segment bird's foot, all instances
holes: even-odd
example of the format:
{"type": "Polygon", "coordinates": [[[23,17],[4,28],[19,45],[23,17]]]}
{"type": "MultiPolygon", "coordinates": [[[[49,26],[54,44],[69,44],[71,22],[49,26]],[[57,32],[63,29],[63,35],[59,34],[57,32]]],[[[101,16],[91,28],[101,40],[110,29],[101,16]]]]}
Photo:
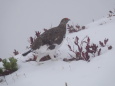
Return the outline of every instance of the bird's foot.
{"type": "Polygon", "coordinates": [[[49,54],[50,57],[52,61],[57,61],[59,59],[55,58],[57,57],[52,54],[49,54]]]}

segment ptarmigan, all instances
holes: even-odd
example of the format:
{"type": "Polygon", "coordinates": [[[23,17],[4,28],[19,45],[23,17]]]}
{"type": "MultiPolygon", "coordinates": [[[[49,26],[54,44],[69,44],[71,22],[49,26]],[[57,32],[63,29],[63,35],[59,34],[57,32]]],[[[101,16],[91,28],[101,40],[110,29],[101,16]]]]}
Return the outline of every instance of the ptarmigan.
{"type": "Polygon", "coordinates": [[[56,51],[61,45],[65,37],[66,33],[66,25],[70,19],[66,18],[63,18],[58,26],[50,29],[41,34],[34,42],[32,45],[31,49],[25,53],[21,55],[26,56],[28,53],[33,52],[37,55],[37,61],[39,64],[40,59],[45,56],[49,55],[51,59],[55,60],[53,59],[55,59],[54,56],[56,51]]]}

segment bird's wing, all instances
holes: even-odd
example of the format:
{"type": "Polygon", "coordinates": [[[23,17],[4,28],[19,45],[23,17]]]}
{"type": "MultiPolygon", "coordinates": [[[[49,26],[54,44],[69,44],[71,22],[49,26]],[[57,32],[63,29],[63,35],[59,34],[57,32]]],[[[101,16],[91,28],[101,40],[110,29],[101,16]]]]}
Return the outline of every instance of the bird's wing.
{"type": "Polygon", "coordinates": [[[48,30],[42,34],[41,33],[42,42],[45,44],[51,45],[56,44],[60,44],[62,42],[63,38],[64,35],[66,35],[62,32],[64,31],[60,31],[62,30],[58,27],[54,27],[54,28],[48,30]]]}
{"type": "Polygon", "coordinates": [[[33,43],[31,47],[33,50],[39,49],[42,44],[42,40],[41,37],[37,37],[35,41],[33,43]]]}
{"type": "Polygon", "coordinates": [[[53,49],[56,47],[53,45],[58,44],[58,45],[62,43],[60,42],[62,42],[65,35],[65,30],[62,28],[58,27],[54,27],[54,28],[48,30],[43,33],[36,39],[32,45],[32,49],[35,50],[40,48],[40,46],[47,45],[49,46],[49,48],[53,49]]]}
{"type": "Polygon", "coordinates": [[[40,46],[44,45],[48,45],[52,47],[50,48],[55,48],[51,46],[54,44],[54,40],[56,39],[58,35],[58,31],[55,29],[57,28],[53,28],[51,29],[50,29],[41,34],[40,36],[36,38],[36,39],[33,43],[31,47],[33,50],[39,49],[40,47],[40,46]],[[57,32],[57,34],[55,33],[57,32]]]}

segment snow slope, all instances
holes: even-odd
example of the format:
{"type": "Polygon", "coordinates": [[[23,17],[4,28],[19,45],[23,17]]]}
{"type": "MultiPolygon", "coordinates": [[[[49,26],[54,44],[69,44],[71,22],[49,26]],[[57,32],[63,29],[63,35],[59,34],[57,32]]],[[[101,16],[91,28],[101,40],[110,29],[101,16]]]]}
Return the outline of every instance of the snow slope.
{"type": "MultiPolygon", "coordinates": [[[[38,66],[36,62],[29,62],[25,63],[24,61],[25,59],[20,55],[19,55],[15,57],[19,59],[18,63],[19,65],[19,70],[16,72],[12,74],[5,77],[7,83],[4,80],[1,84],[0,82],[0,86],[61,86],[65,86],[65,83],[67,83],[67,86],[115,86],[115,56],[114,58],[115,52],[115,48],[114,50],[115,45],[115,41],[114,37],[115,33],[115,17],[112,17],[110,21],[110,18],[104,18],[100,20],[93,22],[87,25],[87,29],[81,31],[76,33],[68,34],[67,33],[66,39],[63,44],[59,51],[57,51],[58,55],[57,56],[59,60],[57,61],[51,61],[51,60],[43,62],[45,64],[39,65],[38,66]],[[72,45],[74,45],[74,38],[77,36],[82,40],[86,35],[89,36],[92,42],[98,44],[98,42],[104,40],[105,38],[109,38],[109,40],[108,45],[112,45],[113,49],[111,50],[106,50],[102,51],[101,55],[94,58],[92,58],[90,62],[82,61],[78,61],[66,62],[62,61],[62,58],[71,57],[68,55],[68,51],[70,54],[70,52],[67,46],[68,43],[72,45]],[[69,40],[68,42],[66,41],[69,40]]],[[[27,60],[28,57],[26,57],[27,60]]],[[[5,78],[1,77],[0,78],[4,78],[3,79],[5,78]]]]}

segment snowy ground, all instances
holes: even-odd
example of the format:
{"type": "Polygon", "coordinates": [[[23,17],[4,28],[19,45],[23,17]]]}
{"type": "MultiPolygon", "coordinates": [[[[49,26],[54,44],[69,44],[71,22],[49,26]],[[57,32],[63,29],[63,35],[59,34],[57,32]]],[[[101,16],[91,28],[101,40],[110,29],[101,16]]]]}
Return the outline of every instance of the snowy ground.
{"type": "MultiPolygon", "coordinates": [[[[109,38],[109,40],[108,45],[112,45],[113,49],[111,50],[105,50],[101,52],[101,55],[94,58],[92,58],[90,62],[82,61],[78,61],[66,62],[62,61],[62,58],[68,57],[69,58],[68,52],[70,52],[67,46],[68,43],[67,40],[65,40],[62,46],[58,52],[57,50],[58,56],[58,61],[51,61],[51,60],[43,62],[45,64],[39,65],[38,66],[36,62],[29,62],[25,63],[23,57],[20,55],[16,56],[16,58],[19,58],[18,64],[19,66],[19,70],[12,74],[7,76],[5,76],[7,83],[4,81],[0,83],[0,86],[65,86],[65,83],[67,83],[67,86],[115,86],[115,56],[114,58],[115,51],[114,46],[115,48],[115,38],[114,40],[115,32],[115,17],[110,18],[104,18],[100,20],[94,22],[87,25],[87,29],[81,31],[76,33],[68,34],[67,33],[66,39],[68,39],[69,39],[69,44],[73,45],[74,40],[75,36],[77,36],[82,40],[86,35],[90,37],[91,41],[92,42],[98,44],[99,41],[103,41],[105,38],[109,38]]],[[[4,79],[5,78],[1,77],[0,78],[4,79]]]]}

